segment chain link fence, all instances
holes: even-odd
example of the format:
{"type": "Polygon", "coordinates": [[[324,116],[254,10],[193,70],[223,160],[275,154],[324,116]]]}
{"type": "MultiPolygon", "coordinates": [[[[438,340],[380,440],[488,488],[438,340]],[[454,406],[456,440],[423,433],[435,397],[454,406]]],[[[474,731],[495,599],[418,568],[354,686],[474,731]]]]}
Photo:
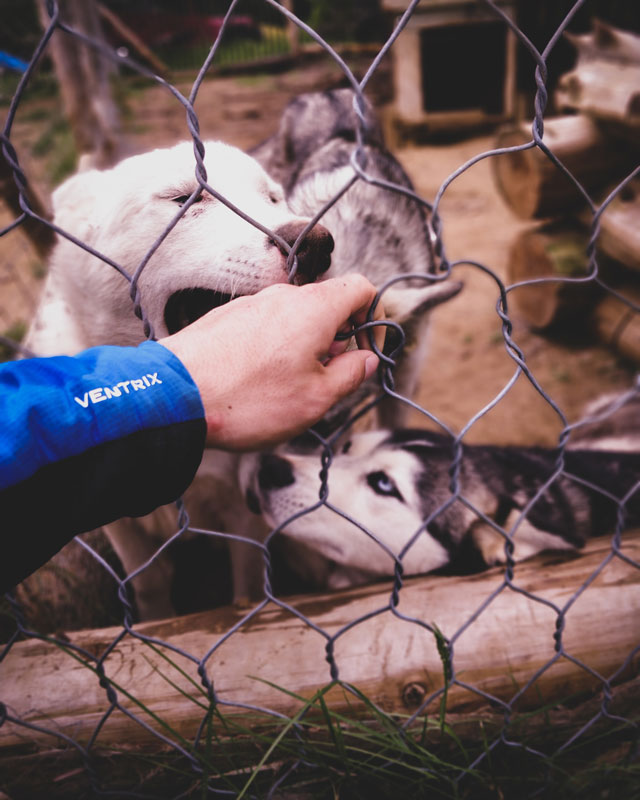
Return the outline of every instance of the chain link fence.
{"type": "MultiPolygon", "coordinates": [[[[522,285],[596,285],[625,304],[625,321],[640,309],[602,277],[598,247],[602,219],[610,205],[632,185],[640,167],[630,171],[602,201],[596,201],[560,160],[545,139],[546,61],[583,2],[577,1],[542,51],[493,0],[477,2],[512,32],[534,66],[535,110],[529,141],[477,154],[457,169],[441,185],[432,203],[401,185],[386,184],[368,175],[362,136],[366,124],[364,100],[369,83],[418,8],[418,0],[409,3],[361,80],[327,42],[275,0],[263,4],[300,27],[339,67],[355,95],[358,130],[350,161],[355,179],[413,198],[427,210],[442,279],[466,267],[492,279],[502,340],[513,365],[513,375],[492,400],[457,433],[411,398],[400,398],[451,437],[450,498],[429,517],[412,541],[455,500],[462,503],[503,537],[506,565],[477,575],[405,579],[402,554],[393,553],[390,580],[339,593],[283,598],[271,581],[275,529],[264,544],[246,540],[242,531],[197,530],[198,539],[220,543],[220,564],[228,570],[222,546],[230,539],[260,552],[264,563],[264,597],[248,609],[230,606],[161,622],[136,623],[130,581],[94,540],[79,536],[72,545],[83,568],[92,568],[117,596],[110,627],[81,631],[39,633],[16,594],[6,597],[16,624],[0,654],[0,761],[4,761],[2,787],[9,797],[390,797],[401,791],[408,797],[637,797],[638,769],[639,547],[637,535],[623,535],[626,509],[640,490],[640,482],[619,498],[594,482],[588,486],[615,504],[617,522],[610,538],[589,543],[579,558],[514,563],[513,529],[499,527],[467,499],[460,484],[468,432],[477,421],[500,405],[518,380],[527,380],[556,416],[562,429],[549,478],[527,503],[527,513],[565,473],[565,451],[571,435],[585,420],[572,423],[532,372],[513,332],[511,297],[522,285]],[[537,150],[582,194],[589,218],[585,274],[530,279],[507,286],[491,266],[472,260],[448,261],[439,209],[451,185],[480,160],[537,150]]],[[[187,96],[127,57],[67,27],[53,0],[46,5],[51,19],[13,98],[2,133],[2,149],[21,194],[22,213],[0,233],[9,236],[31,219],[67,235],[34,212],[26,200],[29,177],[23,170],[12,133],[16,111],[52,35],[60,30],[164,87],[184,109],[194,145],[194,169],[201,189],[216,194],[215,175],[208,179],[194,101],[224,39],[225,22],[187,96]]],[[[335,511],[328,488],[338,434],[320,440],[318,504],[335,511]]],[[[159,241],[129,279],[132,310],[142,321],[146,336],[154,336],[137,283],[159,241]]],[[[392,358],[386,357],[380,376],[381,397],[396,397],[392,358]]],[[[172,545],[189,536],[189,508],[179,503],[172,545]]],[[[639,394],[633,386],[595,415],[605,419],[639,394]]],[[[224,19],[230,19],[242,4],[233,0],[224,19]]],[[[354,536],[369,532],[354,518],[354,536]]],[[[297,259],[289,253],[293,276],[297,259]]]]}

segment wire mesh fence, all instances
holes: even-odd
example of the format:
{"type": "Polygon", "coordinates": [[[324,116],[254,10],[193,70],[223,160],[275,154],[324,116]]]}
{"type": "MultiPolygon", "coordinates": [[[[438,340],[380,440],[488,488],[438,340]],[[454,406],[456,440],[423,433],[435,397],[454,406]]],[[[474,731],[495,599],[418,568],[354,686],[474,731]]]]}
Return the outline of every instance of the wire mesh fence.
{"type": "MultiPolygon", "coordinates": [[[[479,153],[450,174],[429,202],[405,183],[372,173],[367,151],[372,125],[366,100],[369,83],[420,8],[417,0],[406,5],[389,37],[360,79],[324,39],[275,0],[264,0],[270,11],[297,25],[338,66],[353,94],[354,141],[348,141],[347,184],[313,211],[307,229],[326,218],[347,189],[357,184],[423,210],[431,268],[386,275],[380,282],[381,297],[400,282],[418,289],[456,276],[463,267],[484,274],[495,284],[494,302],[502,342],[514,368],[509,380],[458,432],[416,401],[399,393],[394,370],[403,350],[396,338],[392,353],[383,353],[377,394],[334,430],[314,433],[315,453],[296,454],[314,465],[313,499],[282,519],[269,518],[267,539],[249,538],[245,527],[220,531],[214,524],[195,527],[188,502],[178,502],[170,535],[151,557],[127,574],[95,540],[79,537],[71,544],[80,569],[92,570],[117,598],[107,627],[84,631],[42,632],[34,627],[28,595],[16,593],[6,596],[15,623],[0,654],[0,745],[6,766],[3,789],[13,798],[38,796],[32,771],[55,778],[40,789],[42,796],[225,796],[238,797],[391,796],[401,785],[408,796],[512,797],[633,795],[638,769],[639,539],[623,530],[637,515],[640,479],[615,483],[605,481],[606,457],[594,451],[595,465],[587,477],[573,476],[571,440],[637,406],[638,383],[573,422],[535,376],[514,332],[510,300],[524,287],[589,285],[622,303],[621,325],[638,316],[638,306],[606,279],[598,246],[607,210],[634,186],[640,167],[629,169],[605,197],[596,199],[574,176],[545,139],[547,107],[546,61],[583,2],[577,1],[541,51],[496,2],[477,2],[511,31],[532,65],[537,90],[529,140],[479,153]],[[451,187],[478,162],[531,151],[541,154],[581,196],[589,218],[582,272],[505,283],[492,266],[473,259],[449,261],[440,209],[451,187]],[[388,402],[414,411],[446,437],[445,487],[414,527],[401,531],[401,545],[391,547],[373,524],[340,505],[337,477],[346,438],[358,439],[355,428],[388,402]],[[475,424],[503,404],[517,382],[526,380],[555,416],[560,433],[520,510],[487,511],[466,477],[473,455],[467,439],[475,424]],[[181,542],[211,544],[218,566],[214,581],[228,582],[229,556],[257,554],[261,598],[247,608],[238,604],[166,621],[138,622],[134,585],[181,542]],[[388,580],[333,593],[284,596],[273,574],[281,532],[321,513],[324,527],[334,527],[384,555],[388,580]],[[529,521],[554,512],[547,498],[570,483],[609,503],[613,519],[607,537],[588,543],[579,558],[516,561],[514,553],[529,521]],[[408,579],[412,554],[453,508],[462,508],[497,537],[500,566],[483,573],[408,579]]],[[[156,82],[183,108],[194,145],[193,167],[199,185],[132,273],[78,239],[73,245],[102,259],[103,270],[119,269],[130,285],[122,300],[142,320],[140,338],[156,336],[139,283],[154,267],[153,255],[203,190],[229,204],[207,172],[195,101],[225,39],[225,26],[243,4],[233,1],[188,96],[121,53],[67,26],[54,0],[48,1],[49,24],[14,95],[2,133],[2,150],[20,192],[22,213],[1,231],[9,239],[34,217],[70,241],[69,233],[33,212],[13,128],[16,112],[52,36],[62,32],[156,82]]],[[[397,430],[395,444],[423,452],[435,443],[397,430]]],[[[636,434],[633,411],[614,432],[629,442],[636,434]]],[[[285,242],[292,281],[298,265],[295,246],[285,242]]],[[[253,225],[262,226],[241,208],[230,207],[253,225]]],[[[81,602],[69,581],[70,604],[81,602]]],[[[199,550],[189,565],[193,583],[199,550]]],[[[388,481],[377,493],[394,492],[388,481]]]]}

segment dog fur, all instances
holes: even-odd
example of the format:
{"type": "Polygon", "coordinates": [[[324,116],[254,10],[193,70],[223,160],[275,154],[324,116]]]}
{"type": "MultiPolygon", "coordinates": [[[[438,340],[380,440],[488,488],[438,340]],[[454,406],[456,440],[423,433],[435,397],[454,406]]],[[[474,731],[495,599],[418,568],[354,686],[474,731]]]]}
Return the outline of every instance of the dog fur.
{"type": "MultiPolygon", "coordinates": [[[[177,311],[175,323],[168,318],[181,293],[201,290],[211,293],[211,305],[237,295],[252,294],[273,283],[288,281],[286,255],[273,238],[244,220],[205,190],[198,201],[191,206],[155,252],[139,277],[140,302],[158,338],[182,326],[207,308],[177,311]]],[[[160,149],[128,158],[109,170],[80,172],[63,183],[53,195],[55,225],[116,263],[131,276],[197,185],[192,143],[185,142],[168,149],[160,149]]],[[[132,345],[144,340],[143,324],[134,316],[128,281],[115,269],[66,238],[61,238],[53,252],[41,302],[25,345],[39,355],[74,352],[96,344],[132,345]]],[[[310,220],[292,214],[281,189],[250,156],[222,142],[206,142],[205,165],[218,192],[270,230],[291,241],[310,220]]],[[[332,246],[328,234],[322,228],[316,246],[325,250],[320,259],[328,269],[332,246]]],[[[309,279],[319,277],[320,268],[309,279]]]]}
{"type": "MultiPolygon", "coordinates": [[[[356,173],[351,161],[356,149],[358,127],[362,129],[362,166],[370,180],[358,180],[319,219],[333,235],[336,244],[327,277],[354,271],[363,273],[380,288],[392,277],[419,274],[435,278],[437,274],[432,235],[424,206],[406,194],[380,188],[380,184],[393,184],[411,192],[415,191],[411,181],[399,162],[385,147],[382,128],[371,105],[364,99],[362,124],[354,108],[355,94],[350,88],[300,94],[285,109],[277,132],[251,152],[275,180],[283,185],[287,201],[294,212],[303,216],[315,217],[346,186],[356,173]]],[[[407,342],[394,370],[395,391],[412,399],[415,395],[428,350],[428,309],[457,294],[462,284],[450,280],[433,282],[407,279],[389,287],[383,294],[386,316],[402,323],[407,342]]],[[[385,398],[378,409],[377,421],[380,426],[396,427],[403,424],[408,406],[391,398],[385,398]]]]}
{"type": "MultiPolygon", "coordinates": [[[[618,507],[611,497],[622,499],[640,480],[640,449],[600,450],[599,442],[623,437],[610,423],[606,432],[599,419],[582,429],[582,441],[564,451],[562,473],[547,485],[557,468],[558,451],[539,448],[463,445],[459,470],[455,478],[457,492],[452,489],[453,444],[449,437],[423,430],[376,431],[356,434],[334,455],[328,471],[326,502],[320,502],[320,454],[287,452],[283,447],[277,453],[246,456],[240,471],[249,506],[263,514],[269,526],[297,544],[294,563],[314,585],[338,588],[393,574],[399,562],[405,575],[425,573],[446,567],[462,573],[507,560],[505,546],[513,547],[513,557],[518,561],[544,550],[578,549],[589,537],[614,531],[618,507]]],[[[640,524],[640,490],[627,500],[625,523],[629,526],[640,524]]],[[[640,401],[633,403],[637,432],[640,401]]],[[[623,424],[631,410],[628,406],[620,416],[623,424]]]]}
{"type": "MultiPolygon", "coordinates": [[[[71,177],[53,195],[55,224],[73,238],[61,237],[53,252],[40,304],[24,345],[38,355],[71,354],[97,344],[135,345],[145,338],[143,324],[135,315],[128,276],[132,276],[197,186],[192,142],[131,157],[107,171],[90,170],[71,177]],[[86,244],[90,250],[80,248],[74,239],[86,244]],[[102,255],[119,267],[103,262],[102,255]]],[[[259,230],[205,190],[155,250],[138,278],[139,303],[157,338],[174,331],[234,296],[257,292],[269,284],[288,281],[287,248],[276,242],[276,236],[292,247],[310,220],[291,211],[281,188],[251,156],[220,142],[205,142],[205,166],[213,188],[269,231],[259,230]]],[[[165,507],[146,517],[120,520],[104,528],[134,587],[139,615],[142,619],[165,617],[174,612],[168,589],[174,567],[164,553],[156,556],[157,549],[177,528],[175,508],[165,507]]],[[[237,482],[237,456],[207,450],[196,479],[184,497],[193,527],[236,532],[256,540],[263,537],[256,520],[247,513],[237,482]]],[[[333,241],[326,228],[317,224],[298,245],[298,283],[346,271],[328,270],[333,241]]],[[[453,293],[441,285],[412,288],[397,292],[393,313],[400,322],[422,316],[428,307],[453,293]]],[[[252,580],[237,553],[232,562],[235,597],[251,594],[252,580]]],[[[358,271],[368,274],[364,261],[358,271]]]]}

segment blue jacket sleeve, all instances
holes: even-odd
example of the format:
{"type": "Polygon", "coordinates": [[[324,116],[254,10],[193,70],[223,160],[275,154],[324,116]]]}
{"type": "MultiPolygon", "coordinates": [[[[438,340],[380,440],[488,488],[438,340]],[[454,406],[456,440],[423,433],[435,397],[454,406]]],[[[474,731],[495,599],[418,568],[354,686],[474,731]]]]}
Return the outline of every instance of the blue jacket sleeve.
{"type": "Polygon", "coordinates": [[[167,349],[155,342],[146,342],[137,347],[96,347],[72,357],[39,358],[0,364],[0,592],[9,589],[41,565],[75,535],[123,516],[139,516],[176,499],[192,481],[203,454],[206,426],[200,394],[183,364],[167,349]]]}

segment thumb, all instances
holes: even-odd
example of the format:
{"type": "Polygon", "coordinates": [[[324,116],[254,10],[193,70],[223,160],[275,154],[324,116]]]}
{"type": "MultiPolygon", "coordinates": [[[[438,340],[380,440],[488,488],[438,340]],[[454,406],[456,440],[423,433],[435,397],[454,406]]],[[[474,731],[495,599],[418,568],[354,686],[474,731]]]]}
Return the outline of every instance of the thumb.
{"type": "Polygon", "coordinates": [[[379,360],[377,356],[370,351],[364,350],[354,350],[345,352],[330,359],[325,366],[325,374],[331,387],[335,393],[337,400],[357,389],[362,382],[374,374],[378,366],[379,360]]]}

